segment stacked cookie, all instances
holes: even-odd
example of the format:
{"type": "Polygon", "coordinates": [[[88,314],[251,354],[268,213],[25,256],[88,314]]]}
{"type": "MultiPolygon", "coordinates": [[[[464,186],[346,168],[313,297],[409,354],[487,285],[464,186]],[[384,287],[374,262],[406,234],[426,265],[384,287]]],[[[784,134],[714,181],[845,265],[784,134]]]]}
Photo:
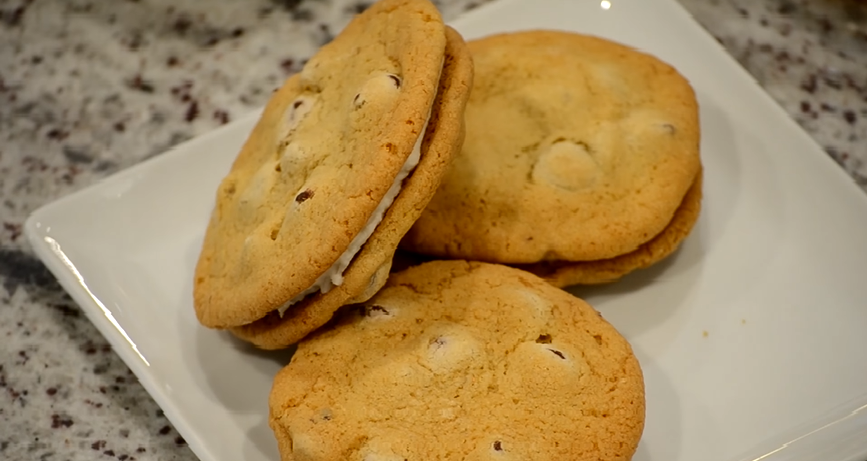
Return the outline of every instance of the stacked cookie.
{"type": "Polygon", "coordinates": [[[293,76],[274,94],[217,192],[216,202],[196,269],[194,292],[196,313],[203,326],[225,329],[265,350],[287,347],[327,322],[340,306],[366,301],[385,284],[396,247],[432,197],[463,140],[463,113],[472,82],[472,62],[462,38],[453,30],[444,26],[436,9],[428,1],[381,1],[351,22],[344,31],[309,60],[300,74],[293,76]]]}
{"type": "Polygon", "coordinates": [[[467,43],[445,24],[429,0],[380,0],[357,17],[274,94],[218,190],[195,273],[194,304],[198,320],[206,327],[224,330],[264,350],[299,345],[290,363],[275,378],[270,398],[270,422],[284,460],[543,459],[630,460],[644,428],[644,386],[641,370],[627,341],[588,304],[559,288],[572,284],[608,282],[667,257],[690,232],[700,210],[702,176],[695,95],[686,80],[664,62],[610,41],[565,32],[537,31],[493,36],[467,43]]]}
{"type": "Polygon", "coordinates": [[[436,195],[401,244],[403,248],[430,257],[467,259],[513,265],[541,276],[557,287],[611,282],[636,269],[648,267],[671,254],[691,230],[699,214],[702,186],[697,102],[690,84],[673,68],[655,58],[608,40],[556,31],[536,31],[490,36],[468,44],[475,63],[475,81],[466,110],[467,138],[436,195]]]}

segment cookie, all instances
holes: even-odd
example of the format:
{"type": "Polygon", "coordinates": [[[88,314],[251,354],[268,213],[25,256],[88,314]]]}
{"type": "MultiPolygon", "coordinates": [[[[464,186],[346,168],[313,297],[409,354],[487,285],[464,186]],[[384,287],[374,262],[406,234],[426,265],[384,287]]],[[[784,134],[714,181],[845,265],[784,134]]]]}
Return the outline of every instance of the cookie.
{"type": "Polygon", "coordinates": [[[472,60],[461,36],[448,26],[446,30],[447,43],[441,81],[427,131],[422,144],[420,161],[414,172],[406,179],[400,192],[374,232],[344,273],[344,283],[328,292],[313,295],[292,306],[282,317],[274,311],[262,319],[247,325],[229,328],[234,335],[264,349],[277,349],[295,343],[311,331],[326,323],[341,305],[366,301],[385,284],[398,243],[418,217],[435,192],[453,156],[459,149],[463,139],[463,115],[473,78],[472,60]]]}
{"type": "Polygon", "coordinates": [[[525,264],[546,261],[599,261],[634,252],[668,226],[700,169],[698,108],[694,92],[688,81],[671,66],[654,57],[609,40],[573,33],[553,31],[529,31],[490,36],[468,43],[475,65],[474,85],[466,111],[466,140],[436,195],[402,243],[404,249],[441,258],[468,259],[508,264],[525,264]]]}
{"type": "Polygon", "coordinates": [[[666,258],[677,250],[682,242],[691,232],[700,214],[702,195],[703,174],[701,170],[675,213],[673,218],[662,232],[632,252],[606,260],[575,262],[561,261],[545,262],[514,266],[535,274],[554,286],[561,287],[611,283],[636,270],[646,268],[666,258]]]}
{"type": "Polygon", "coordinates": [[[333,323],[301,341],[290,363],[276,375],[269,398],[269,420],[283,460],[556,460],[630,460],[645,427],[645,398],[642,372],[628,342],[588,304],[526,272],[505,266],[452,260],[429,262],[392,275],[385,287],[367,303],[340,311],[333,323]]]}
{"type": "Polygon", "coordinates": [[[195,271],[194,304],[198,320],[208,328],[231,328],[257,321],[276,310],[282,312],[305,297],[341,285],[344,270],[369,237],[400,190],[403,179],[411,173],[419,161],[419,149],[439,85],[446,44],[445,27],[436,8],[428,0],[381,0],[353,19],[340,34],[318,51],[297,75],[292,76],[275,92],[217,191],[215,203],[195,271]]]}

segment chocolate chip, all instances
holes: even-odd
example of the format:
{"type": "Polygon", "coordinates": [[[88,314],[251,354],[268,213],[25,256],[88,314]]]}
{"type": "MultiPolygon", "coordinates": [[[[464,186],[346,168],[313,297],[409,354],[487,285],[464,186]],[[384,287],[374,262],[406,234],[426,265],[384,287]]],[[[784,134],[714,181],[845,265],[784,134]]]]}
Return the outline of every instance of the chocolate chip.
{"type": "Polygon", "coordinates": [[[551,349],[547,349],[562,359],[566,360],[565,359],[565,357],[563,353],[557,350],[551,349]]]}
{"type": "Polygon", "coordinates": [[[447,344],[447,339],[441,336],[439,336],[431,340],[430,344],[432,347],[435,343],[437,345],[437,349],[441,348],[447,344]]]}
{"type": "Polygon", "coordinates": [[[851,110],[845,110],[843,114],[844,118],[849,124],[853,124],[856,122],[857,118],[856,113],[851,110]]]}
{"type": "Polygon", "coordinates": [[[303,105],[303,101],[300,101],[300,100],[293,103],[293,108],[296,109],[302,106],[303,105]]]}
{"type": "Polygon", "coordinates": [[[601,346],[603,343],[603,339],[601,335],[598,334],[593,336],[594,340],[598,343],[597,344],[601,346]]]}
{"type": "Polygon", "coordinates": [[[306,189],[306,190],[300,193],[295,197],[295,201],[300,204],[314,196],[314,191],[310,189],[306,189]]]}
{"type": "Polygon", "coordinates": [[[400,88],[401,86],[401,81],[399,77],[395,75],[391,74],[387,75],[392,79],[396,88],[400,88]]]}
{"type": "Polygon", "coordinates": [[[364,312],[365,316],[369,316],[374,312],[380,312],[384,314],[385,315],[389,315],[389,311],[384,308],[384,307],[377,305],[370,305],[372,306],[367,306],[364,312]]]}
{"type": "Polygon", "coordinates": [[[549,344],[553,341],[551,335],[546,334],[542,334],[537,338],[536,342],[542,344],[549,344]]]}
{"type": "Polygon", "coordinates": [[[501,441],[498,440],[493,443],[493,449],[496,451],[503,451],[502,445],[501,441]]]}
{"type": "Polygon", "coordinates": [[[166,425],[164,426],[157,432],[161,435],[167,435],[170,431],[171,430],[170,426],[166,425]]]}

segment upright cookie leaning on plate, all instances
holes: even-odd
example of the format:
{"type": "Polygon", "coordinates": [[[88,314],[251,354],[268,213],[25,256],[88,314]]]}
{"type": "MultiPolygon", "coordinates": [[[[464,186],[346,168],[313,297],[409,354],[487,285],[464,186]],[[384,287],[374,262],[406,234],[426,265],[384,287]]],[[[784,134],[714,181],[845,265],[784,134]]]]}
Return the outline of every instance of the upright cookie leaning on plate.
{"type": "Polygon", "coordinates": [[[463,261],[433,261],[393,275],[384,288],[364,305],[341,311],[333,323],[302,340],[290,363],[276,375],[269,399],[270,421],[283,461],[296,460],[468,460],[589,460],[624,461],[632,458],[644,428],[645,400],[642,372],[628,342],[588,304],[526,272],[505,266],[463,261]]]}
{"type": "Polygon", "coordinates": [[[460,35],[445,27],[435,7],[426,0],[381,0],[359,15],[275,93],[217,193],[217,201],[206,234],[195,275],[194,302],[198,320],[207,327],[225,329],[261,348],[274,349],[288,346],[328,321],[341,304],[368,300],[384,283],[396,245],[430,199],[463,135],[463,110],[472,81],[472,65],[460,35]]]}
{"type": "Polygon", "coordinates": [[[644,267],[670,254],[693,227],[701,197],[698,110],[695,95],[687,80],[669,65],[656,58],[611,41],[573,33],[553,31],[531,31],[490,36],[468,43],[475,65],[474,87],[466,111],[466,140],[435,197],[401,244],[404,249],[431,256],[523,265],[559,285],[610,281],[638,267],[644,267]]]}

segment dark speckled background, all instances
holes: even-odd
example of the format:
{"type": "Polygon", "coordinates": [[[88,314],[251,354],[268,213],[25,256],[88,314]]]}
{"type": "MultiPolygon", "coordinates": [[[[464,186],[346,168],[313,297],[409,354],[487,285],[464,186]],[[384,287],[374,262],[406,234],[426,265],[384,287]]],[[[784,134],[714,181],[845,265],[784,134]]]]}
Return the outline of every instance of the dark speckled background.
{"type": "MultiPolygon", "coordinates": [[[[192,460],[193,454],[134,377],[35,257],[20,233],[24,220],[35,208],[237,118],[263,104],[271,90],[344,25],[365,4],[346,0],[90,0],[0,0],[0,459],[19,460],[44,459],[192,460]]],[[[679,0],[863,189],[867,192],[867,7],[864,2],[835,0],[679,0]]],[[[447,20],[480,1],[444,0],[438,2],[447,20]]]]}

